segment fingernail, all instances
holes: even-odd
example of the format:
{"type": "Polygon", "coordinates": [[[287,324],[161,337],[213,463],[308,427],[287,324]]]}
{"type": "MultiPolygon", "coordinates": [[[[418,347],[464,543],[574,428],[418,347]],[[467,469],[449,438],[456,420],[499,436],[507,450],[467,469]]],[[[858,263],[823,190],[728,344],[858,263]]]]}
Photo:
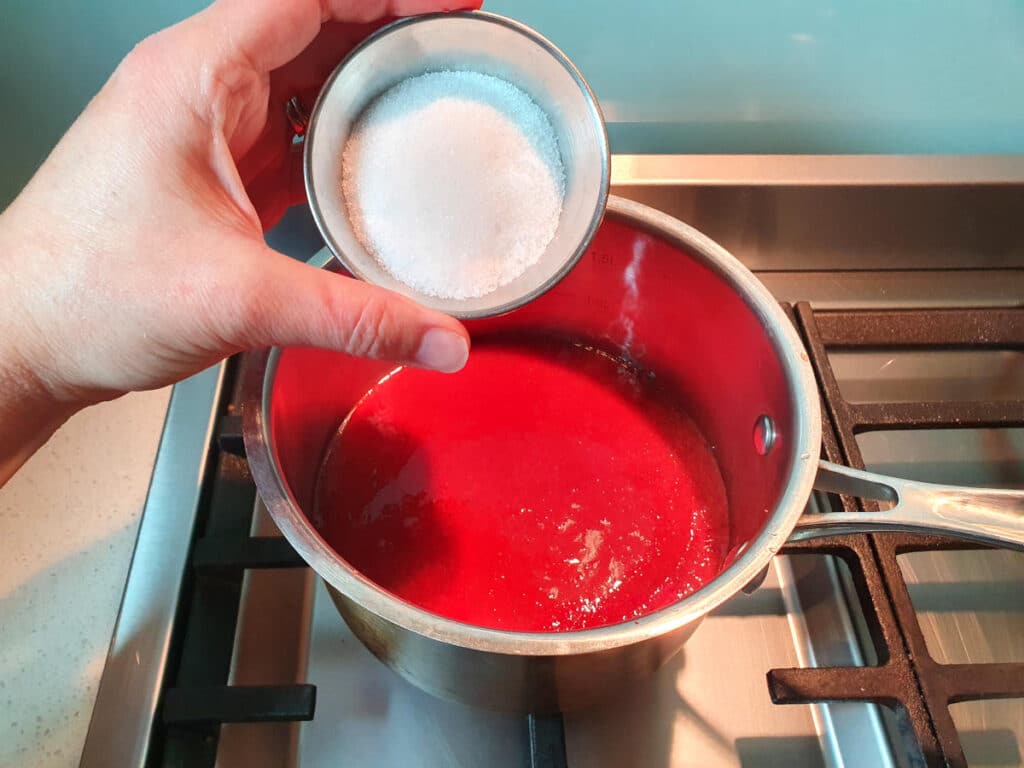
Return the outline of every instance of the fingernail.
{"type": "Polygon", "coordinates": [[[469,349],[465,338],[459,334],[438,328],[434,328],[427,331],[424,335],[415,356],[415,362],[422,366],[449,373],[460,370],[465,364],[468,358],[469,349]]]}

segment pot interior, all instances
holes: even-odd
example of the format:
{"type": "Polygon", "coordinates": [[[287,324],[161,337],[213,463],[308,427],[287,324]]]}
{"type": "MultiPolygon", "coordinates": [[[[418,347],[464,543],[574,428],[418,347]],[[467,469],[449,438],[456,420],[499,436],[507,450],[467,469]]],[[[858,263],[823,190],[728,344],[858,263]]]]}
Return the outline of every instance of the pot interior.
{"type": "MultiPolygon", "coordinates": [[[[550,334],[596,344],[647,369],[669,384],[713,448],[725,484],[730,518],[729,563],[760,531],[773,512],[785,488],[794,459],[796,421],[788,383],[770,331],[737,290],[729,277],[695,246],[689,247],[645,230],[623,216],[610,210],[588,252],[570,274],[548,293],[509,315],[466,323],[474,338],[496,333],[550,334]]],[[[293,347],[280,351],[269,402],[269,435],[279,474],[305,515],[318,527],[313,511],[315,484],[324,453],[339,424],[364,394],[395,366],[320,350],[293,347]]]]}

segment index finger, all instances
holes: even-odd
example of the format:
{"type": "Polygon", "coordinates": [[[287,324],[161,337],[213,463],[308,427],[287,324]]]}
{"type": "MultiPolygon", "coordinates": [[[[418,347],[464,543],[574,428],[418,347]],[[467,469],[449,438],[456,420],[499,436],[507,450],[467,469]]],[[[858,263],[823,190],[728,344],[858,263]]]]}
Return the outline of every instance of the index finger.
{"type": "Polygon", "coordinates": [[[217,31],[231,53],[237,54],[259,72],[269,72],[291,61],[311,43],[325,21],[335,21],[363,23],[386,18],[432,12],[479,8],[482,0],[219,0],[199,15],[217,31]]]}

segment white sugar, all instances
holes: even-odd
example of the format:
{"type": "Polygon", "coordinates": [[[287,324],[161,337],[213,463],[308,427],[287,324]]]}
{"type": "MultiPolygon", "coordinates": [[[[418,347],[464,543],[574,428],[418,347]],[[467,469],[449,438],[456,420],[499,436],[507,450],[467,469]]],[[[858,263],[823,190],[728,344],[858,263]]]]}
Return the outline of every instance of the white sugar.
{"type": "Polygon", "coordinates": [[[354,232],[362,244],[395,279],[422,293],[440,298],[459,299],[481,297],[512,281],[539,260],[555,233],[561,212],[565,181],[556,135],[546,113],[520,89],[499,78],[467,71],[441,71],[408,78],[384,93],[360,116],[342,153],[342,191],[354,232]]]}

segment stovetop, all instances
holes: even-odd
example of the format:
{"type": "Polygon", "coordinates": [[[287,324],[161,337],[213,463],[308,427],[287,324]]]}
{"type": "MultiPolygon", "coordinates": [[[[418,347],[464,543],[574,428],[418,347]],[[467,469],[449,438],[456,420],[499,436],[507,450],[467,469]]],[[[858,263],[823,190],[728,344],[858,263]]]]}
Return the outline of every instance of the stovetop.
{"type": "MultiPolygon", "coordinates": [[[[902,534],[849,535],[789,546],[754,595],[736,597],[711,615],[675,659],[649,683],[588,712],[539,719],[488,713],[433,699],[398,679],[353,638],[319,584],[275,531],[252,486],[239,435],[236,361],[176,386],[124,601],[81,764],[160,765],[546,766],[1021,765],[1024,756],[1024,555],[902,534]]],[[[687,180],[685,158],[616,158],[616,191],[668,211],[716,238],[752,268],[789,309],[810,350],[824,397],[827,458],[903,476],[948,483],[1024,488],[1024,234],[1013,224],[1024,205],[1024,184],[976,177],[941,183],[923,183],[903,166],[867,165],[852,184],[848,165],[833,179],[808,176],[806,158],[760,184],[752,173],[713,183],[687,180]]],[[[857,505],[857,501],[818,498],[813,503],[857,505]]]]}

